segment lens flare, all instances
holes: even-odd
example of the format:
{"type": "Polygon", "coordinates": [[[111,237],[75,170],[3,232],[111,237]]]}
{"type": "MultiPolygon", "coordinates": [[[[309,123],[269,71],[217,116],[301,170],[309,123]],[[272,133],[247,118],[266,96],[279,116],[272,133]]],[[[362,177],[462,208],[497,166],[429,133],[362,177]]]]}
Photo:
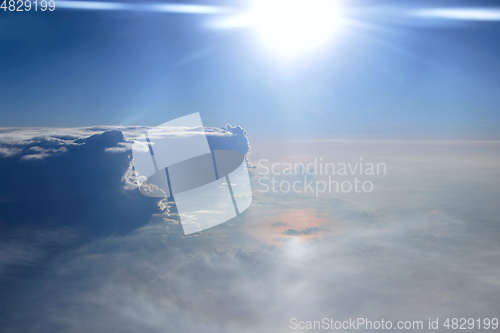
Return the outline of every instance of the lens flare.
{"type": "Polygon", "coordinates": [[[252,24],[255,28],[265,44],[277,53],[284,55],[292,55],[304,52],[315,48],[327,42],[337,30],[340,20],[338,4],[335,0],[259,0],[255,2],[251,15],[252,24]]]}

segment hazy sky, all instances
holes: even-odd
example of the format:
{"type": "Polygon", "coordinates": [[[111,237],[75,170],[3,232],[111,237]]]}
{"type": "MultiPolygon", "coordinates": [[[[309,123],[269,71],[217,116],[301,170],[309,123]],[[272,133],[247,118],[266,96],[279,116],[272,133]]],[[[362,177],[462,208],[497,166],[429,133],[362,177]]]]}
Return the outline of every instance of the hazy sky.
{"type": "MultiPolygon", "coordinates": [[[[458,124],[454,131],[485,131],[499,121],[500,89],[500,48],[497,41],[500,28],[498,21],[407,18],[400,1],[381,1],[369,8],[357,0],[357,4],[343,5],[344,15],[356,23],[341,26],[328,43],[320,49],[292,59],[285,59],[267,50],[252,28],[214,29],[213,24],[225,19],[226,15],[187,14],[128,11],[69,10],[56,7],[54,12],[21,13],[7,12],[0,15],[0,126],[156,125],[191,112],[201,112],[205,125],[241,124],[253,135],[329,135],[333,132],[367,133],[355,124],[422,124],[412,132],[429,131],[429,124],[458,124]],[[331,127],[335,124],[350,124],[350,129],[331,127]],[[383,9],[391,5],[392,12],[383,9]]],[[[418,8],[480,6],[478,2],[432,2],[418,8]]],[[[233,1],[230,6],[241,9],[249,3],[233,1]]],[[[397,131],[398,125],[371,131],[397,131]]],[[[442,125],[433,125],[433,131],[442,131],[442,125]]]]}

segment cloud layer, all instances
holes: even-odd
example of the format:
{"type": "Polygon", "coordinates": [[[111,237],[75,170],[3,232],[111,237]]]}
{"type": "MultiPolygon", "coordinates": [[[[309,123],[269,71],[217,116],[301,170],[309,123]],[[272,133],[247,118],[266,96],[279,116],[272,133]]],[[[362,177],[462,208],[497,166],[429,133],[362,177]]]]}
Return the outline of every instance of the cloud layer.
{"type": "MultiPolygon", "coordinates": [[[[444,201],[455,189],[456,178],[442,178],[450,174],[448,161],[436,169],[425,169],[435,158],[427,149],[424,155],[411,155],[412,162],[418,158],[418,169],[396,163],[409,148],[384,150],[383,154],[392,154],[391,170],[399,169],[407,178],[370,199],[385,197],[392,205],[382,211],[364,209],[358,204],[329,195],[321,196],[254,192],[253,204],[244,214],[226,223],[190,236],[184,236],[174,205],[138,195],[130,170],[129,142],[122,136],[134,137],[135,128],[109,131],[82,129],[73,132],[30,135],[13,130],[1,146],[13,152],[2,157],[2,190],[2,235],[0,239],[0,327],[6,332],[289,332],[289,319],[307,320],[365,318],[372,320],[424,320],[451,317],[480,318],[497,316],[500,295],[498,229],[487,213],[473,217],[449,213],[460,211],[453,200],[444,201]],[[414,191],[430,198],[438,193],[443,201],[422,199],[416,204],[414,191]],[[416,175],[419,170],[426,174],[424,183],[416,175]],[[41,157],[25,158],[38,152],[41,157]]],[[[247,152],[249,148],[243,128],[229,126],[222,129],[208,129],[211,147],[228,147],[247,152]]],[[[496,171],[485,167],[498,161],[497,145],[486,150],[474,149],[474,166],[489,170],[474,178],[477,183],[496,171]]],[[[452,160],[460,166],[471,162],[471,157],[458,149],[452,160]]],[[[255,183],[259,168],[252,170],[255,183]]],[[[473,184],[466,184],[470,191],[477,189],[473,184]]]]}

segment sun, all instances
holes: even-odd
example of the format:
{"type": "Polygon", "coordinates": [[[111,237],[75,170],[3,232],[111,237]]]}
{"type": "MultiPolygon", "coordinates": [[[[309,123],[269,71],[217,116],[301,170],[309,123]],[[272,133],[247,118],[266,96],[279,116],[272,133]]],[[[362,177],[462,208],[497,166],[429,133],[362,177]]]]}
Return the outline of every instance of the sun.
{"type": "Polygon", "coordinates": [[[340,19],[338,2],[335,0],[255,0],[251,14],[252,25],[256,30],[267,47],[280,55],[291,56],[306,52],[316,48],[328,42],[336,31],[338,27],[340,19]]]}

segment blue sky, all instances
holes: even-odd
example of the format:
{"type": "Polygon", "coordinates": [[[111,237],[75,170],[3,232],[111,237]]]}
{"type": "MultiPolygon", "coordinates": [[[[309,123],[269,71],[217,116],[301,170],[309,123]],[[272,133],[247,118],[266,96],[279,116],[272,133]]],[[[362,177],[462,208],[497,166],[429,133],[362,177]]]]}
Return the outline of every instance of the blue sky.
{"type": "MultiPolygon", "coordinates": [[[[301,137],[318,136],[328,137],[337,124],[347,124],[355,133],[357,124],[394,124],[374,131],[383,132],[395,131],[403,124],[420,124],[422,132],[429,131],[429,124],[448,124],[458,124],[459,130],[480,132],[499,122],[500,50],[497,42],[500,24],[495,21],[479,21],[394,18],[378,13],[348,14],[369,27],[343,26],[323,48],[288,61],[268,51],[251,28],[211,29],[207,24],[225,16],[125,11],[88,11],[57,9],[49,13],[2,13],[0,20],[0,62],[2,66],[0,81],[0,126],[31,126],[154,125],[193,112],[201,112],[206,125],[242,124],[250,133],[264,137],[293,134],[301,137]]],[[[448,6],[478,6],[478,3],[448,3],[448,6]]],[[[442,2],[427,3],[423,8],[442,7],[442,2]]],[[[359,2],[350,8],[367,10],[365,4],[359,2]]],[[[400,3],[387,1],[378,3],[380,7],[400,3]]],[[[234,8],[242,7],[246,3],[233,3],[234,8]]]]}

